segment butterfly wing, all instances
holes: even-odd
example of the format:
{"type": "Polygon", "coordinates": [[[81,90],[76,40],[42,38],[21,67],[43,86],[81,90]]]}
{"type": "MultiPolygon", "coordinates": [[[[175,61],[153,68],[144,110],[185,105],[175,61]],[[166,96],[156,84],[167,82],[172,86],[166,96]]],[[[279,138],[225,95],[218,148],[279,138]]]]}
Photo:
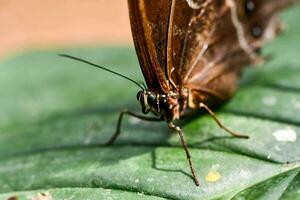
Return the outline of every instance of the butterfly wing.
{"type": "Polygon", "coordinates": [[[154,2],[151,0],[128,0],[128,4],[133,37],[137,53],[142,71],[146,81],[147,85],[150,90],[154,90],[158,92],[165,92],[169,90],[169,86],[168,81],[166,75],[166,57],[167,39],[168,25],[171,6],[171,0],[158,0],[154,2]]]}
{"type": "MultiPolygon", "coordinates": [[[[181,77],[181,86],[191,89],[198,102],[203,100],[203,92],[216,99],[223,101],[231,97],[234,93],[237,87],[242,69],[249,63],[260,60],[256,53],[263,44],[274,37],[278,32],[280,28],[280,24],[276,17],[279,11],[294,1],[290,0],[248,0],[198,1],[194,0],[194,6],[198,2],[199,7],[194,7],[193,15],[189,19],[188,26],[185,32],[185,36],[181,45],[182,53],[180,64],[175,61],[177,67],[174,73],[181,77]]],[[[188,0],[183,2],[190,7],[188,0]]],[[[175,19],[174,24],[178,23],[175,19]]]]}
{"type": "Polygon", "coordinates": [[[294,0],[158,0],[154,2],[150,0],[128,0],[133,37],[140,64],[149,89],[165,93],[170,91],[170,81],[179,88],[183,87],[188,88],[196,92],[206,92],[214,97],[222,100],[227,99],[232,96],[236,89],[238,84],[240,74],[243,67],[255,60],[259,60],[255,52],[268,40],[275,36],[279,28],[279,24],[275,17],[279,10],[291,3],[294,0]]]}
{"type": "Polygon", "coordinates": [[[188,73],[187,68],[191,63],[195,63],[195,59],[198,59],[193,55],[199,55],[206,44],[209,38],[213,28],[213,24],[217,17],[215,1],[211,0],[173,0],[174,7],[172,7],[174,15],[170,14],[170,23],[168,39],[169,39],[168,45],[168,49],[172,49],[172,53],[167,54],[168,60],[169,62],[167,63],[168,73],[170,78],[176,85],[181,86],[183,79],[183,75],[188,73]]]}

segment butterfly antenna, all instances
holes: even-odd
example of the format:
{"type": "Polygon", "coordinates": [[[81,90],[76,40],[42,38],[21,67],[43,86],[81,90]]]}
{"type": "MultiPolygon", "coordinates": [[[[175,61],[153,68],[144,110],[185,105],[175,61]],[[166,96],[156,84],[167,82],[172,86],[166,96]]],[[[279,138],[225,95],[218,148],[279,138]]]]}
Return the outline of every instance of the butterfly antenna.
{"type": "Polygon", "coordinates": [[[142,84],[145,89],[146,91],[147,89],[147,87],[145,83],[143,81],[142,84]]]}
{"type": "Polygon", "coordinates": [[[109,72],[124,78],[130,81],[135,84],[139,87],[144,91],[145,89],[136,81],[119,73],[106,68],[93,63],[80,58],[75,57],[70,55],[64,54],[59,54],[59,56],[68,58],[74,60],[90,65],[101,69],[109,72]]]}

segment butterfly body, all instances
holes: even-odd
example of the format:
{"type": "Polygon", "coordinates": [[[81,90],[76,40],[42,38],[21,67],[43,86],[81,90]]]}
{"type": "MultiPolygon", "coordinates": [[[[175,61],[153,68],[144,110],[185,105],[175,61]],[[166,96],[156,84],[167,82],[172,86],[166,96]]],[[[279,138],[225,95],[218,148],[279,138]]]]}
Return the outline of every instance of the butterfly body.
{"type": "Polygon", "coordinates": [[[156,93],[152,91],[147,90],[143,91],[139,91],[137,95],[137,99],[140,103],[144,114],[148,114],[150,112],[154,113],[158,117],[162,120],[169,122],[174,120],[178,120],[191,113],[199,109],[200,102],[206,105],[212,105],[216,104],[221,101],[221,100],[208,94],[204,92],[194,91],[187,88],[183,88],[179,91],[176,90],[161,94],[162,93],[156,93]]]}

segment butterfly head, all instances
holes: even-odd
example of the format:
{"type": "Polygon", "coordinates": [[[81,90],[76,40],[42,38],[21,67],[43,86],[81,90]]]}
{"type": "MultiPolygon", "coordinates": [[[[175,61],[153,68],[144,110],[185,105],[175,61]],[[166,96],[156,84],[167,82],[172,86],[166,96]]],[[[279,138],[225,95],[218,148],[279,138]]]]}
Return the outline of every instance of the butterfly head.
{"type": "Polygon", "coordinates": [[[145,90],[144,90],[137,92],[137,99],[140,103],[142,108],[142,112],[145,114],[149,113],[154,108],[158,106],[159,102],[157,98],[157,95],[153,92],[145,90]]]}
{"type": "Polygon", "coordinates": [[[140,103],[142,108],[142,113],[147,114],[150,112],[154,113],[157,116],[162,119],[169,121],[179,117],[179,113],[178,108],[179,105],[178,100],[178,95],[170,93],[171,94],[159,94],[152,91],[146,90],[142,90],[137,93],[137,99],[140,103]]]}

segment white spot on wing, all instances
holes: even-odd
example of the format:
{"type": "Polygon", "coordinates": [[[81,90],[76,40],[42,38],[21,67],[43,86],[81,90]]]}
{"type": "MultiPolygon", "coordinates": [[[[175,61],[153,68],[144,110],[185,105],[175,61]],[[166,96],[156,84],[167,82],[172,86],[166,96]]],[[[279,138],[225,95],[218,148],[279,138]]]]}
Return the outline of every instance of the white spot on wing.
{"type": "Polygon", "coordinates": [[[186,1],[191,8],[194,9],[199,9],[201,6],[201,4],[196,2],[193,0],[186,0],[186,1]]]}
{"type": "Polygon", "coordinates": [[[280,142],[295,142],[297,139],[297,134],[295,130],[289,127],[283,129],[279,129],[275,131],[272,133],[276,140],[280,142]]]}

